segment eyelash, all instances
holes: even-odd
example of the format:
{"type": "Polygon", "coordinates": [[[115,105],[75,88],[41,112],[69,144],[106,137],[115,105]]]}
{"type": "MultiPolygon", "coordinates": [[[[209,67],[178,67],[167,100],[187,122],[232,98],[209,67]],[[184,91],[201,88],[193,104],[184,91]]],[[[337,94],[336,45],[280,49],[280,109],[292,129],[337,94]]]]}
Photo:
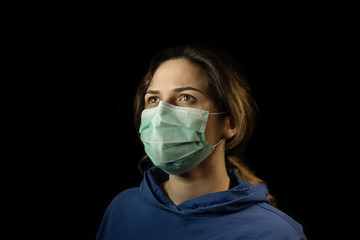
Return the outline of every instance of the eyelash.
{"type": "MultiPolygon", "coordinates": [[[[196,98],[188,94],[184,94],[179,97],[179,101],[193,102],[197,100],[196,98]],[[187,100],[181,100],[184,98],[190,98],[187,100]]],[[[158,102],[159,102],[159,97],[153,96],[152,96],[148,98],[147,101],[148,104],[154,104],[158,102]],[[154,100],[155,100],[155,102],[151,102],[154,100]]]]}
{"type": "Polygon", "coordinates": [[[179,100],[184,99],[182,98],[187,97],[190,99],[188,100],[181,100],[184,101],[192,101],[196,100],[196,98],[192,96],[187,94],[184,94],[180,96],[179,100]]]}
{"type": "Polygon", "coordinates": [[[156,103],[157,102],[159,102],[159,98],[157,97],[152,96],[147,99],[147,103],[152,104],[156,103]],[[154,102],[150,102],[154,99],[156,101],[154,102]]]}

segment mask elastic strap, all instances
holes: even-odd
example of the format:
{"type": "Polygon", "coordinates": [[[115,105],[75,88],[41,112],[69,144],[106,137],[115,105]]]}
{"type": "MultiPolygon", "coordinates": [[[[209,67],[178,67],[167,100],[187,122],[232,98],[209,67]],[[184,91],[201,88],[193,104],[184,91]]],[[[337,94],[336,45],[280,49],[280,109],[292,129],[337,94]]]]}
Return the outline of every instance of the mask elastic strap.
{"type": "Polygon", "coordinates": [[[220,139],[221,140],[212,147],[215,148],[225,139],[220,139]]]}
{"type": "Polygon", "coordinates": [[[229,112],[225,111],[224,112],[210,113],[208,114],[211,115],[219,115],[224,114],[229,112]]]}

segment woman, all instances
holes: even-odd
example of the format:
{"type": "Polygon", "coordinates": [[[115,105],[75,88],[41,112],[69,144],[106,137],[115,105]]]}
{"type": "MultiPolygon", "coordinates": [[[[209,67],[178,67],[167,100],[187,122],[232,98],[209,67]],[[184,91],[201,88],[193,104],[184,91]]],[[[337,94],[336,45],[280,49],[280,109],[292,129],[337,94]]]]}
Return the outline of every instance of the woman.
{"type": "Polygon", "coordinates": [[[185,46],[166,49],[158,53],[150,63],[149,70],[139,87],[135,99],[135,121],[147,154],[144,159],[150,159],[154,166],[144,173],[144,178],[139,188],[128,189],[119,194],[109,205],[97,234],[97,240],[132,239],[291,239],[306,239],[301,225],[284,213],[274,207],[274,198],[269,194],[264,182],[253,174],[239,158],[254,128],[257,106],[253,99],[245,77],[231,58],[223,53],[208,49],[185,46]]]}

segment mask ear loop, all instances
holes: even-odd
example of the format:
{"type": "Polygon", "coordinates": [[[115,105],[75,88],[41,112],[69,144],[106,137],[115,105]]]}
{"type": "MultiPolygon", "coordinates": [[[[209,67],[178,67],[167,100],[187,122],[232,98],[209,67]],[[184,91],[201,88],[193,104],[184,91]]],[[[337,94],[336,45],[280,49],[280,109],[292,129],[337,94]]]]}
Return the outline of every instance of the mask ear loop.
{"type": "Polygon", "coordinates": [[[224,112],[210,113],[208,114],[211,115],[219,115],[224,114],[229,112],[225,111],[224,112]]]}
{"type": "MultiPolygon", "coordinates": [[[[223,111],[223,112],[209,113],[209,115],[219,115],[228,113],[228,111],[223,111]]],[[[225,139],[220,139],[221,140],[212,147],[215,148],[225,139]]]]}
{"type": "Polygon", "coordinates": [[[220,139],[221,140],[212,147],[215,148],[225,139],[220,139]]]}
{"type": "MultiPolygon", "coordinates": [[[[224,111],[224,112],[210,113],[208,114],[211,115],[219,115],[223,114],[228,113],[228,111],[224,111]]],[[[215,148],[225,139],[220,139],[221,140],[212,147],[215,148]]]]}

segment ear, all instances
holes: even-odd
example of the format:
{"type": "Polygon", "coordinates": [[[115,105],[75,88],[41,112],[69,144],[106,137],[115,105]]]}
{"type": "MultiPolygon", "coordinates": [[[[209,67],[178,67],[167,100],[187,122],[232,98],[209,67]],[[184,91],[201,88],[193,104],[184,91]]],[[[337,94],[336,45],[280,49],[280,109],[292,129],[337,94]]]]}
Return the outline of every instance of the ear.
{"type": "Polygon", "coordinates": [[[234,136],[237,131],[237,128],[234,119],[230,116],[226,116],[224,120],[224,125],[222,137],[224,139],[229,139],[234,136]]]}

